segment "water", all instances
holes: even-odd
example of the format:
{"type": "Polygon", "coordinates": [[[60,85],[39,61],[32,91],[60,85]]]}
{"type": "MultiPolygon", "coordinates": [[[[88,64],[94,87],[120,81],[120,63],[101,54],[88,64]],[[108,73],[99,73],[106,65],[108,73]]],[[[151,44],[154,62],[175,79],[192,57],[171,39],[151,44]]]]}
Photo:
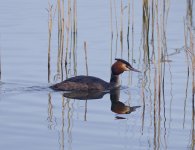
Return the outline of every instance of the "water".
{"type": "MultiPolygon", "coordinates": [[[[161,99],[158,98],[158,79],[155,75],[156,70],[158,76],[158,63],[151,63],[149,68],[144,58],[143,45],[144,40],[142,32],[143,28],[142,15],[142,2],[138,1],[130,1],[130,57],[128,57],[128,46],[126,40],[128,16],[128,2],[123,1],[124,12],[123,21],[123,31],[124,37],[122,47],[120,40],[120,26],[121,22],[120,13],[121,0],[116,2],[116,14],[118,30],[116,30],[116,23],[114,5],[114,1],[112,1],[112,25],[110,19],[110,1],[77,1],[77,21],[78,29],[76,46],[77,74],[86,74],[84,47],[84,40],[87,44],[87,58],[89,75],[97,76],[109,82],[110,75],[110,67],[115,57],[122,57],[130,62],[136,68],[142,71],[142,74],[134,73],[124,73],[121,77],[121,82],[124,88],[120,90],[119,100],[127,106],[134,107],[137,109],[129,114],[121,114],[117,113],[110,98],[110,93],[105,93],[102,98],[87,100],[77,100],[63,97],[63,92],[55,92],[47,87],[61,79],[55,79],[57,72],[57,37],[58,33],[57,16],[57,11],[54,18],[53,23],[51,50],[51,83],[48,83],[47,57],[48,45],[48,1],[35,1],[28,2],[23,0],[11,1],[8,0],[0,3],[0,42],[2,75],[0,86],[0,148],[9,150],[14,149],[109,149],[194,149],[194,109],[192,97],[192,70],[189,64],[189,78],[187,71],[188,67],[185,50],[184,23],[187,8],[186,1],[177,2],[176,0],[170,1],[170,4],[166,6],[168,13],[166,28],[166,38],[168,54],[177,53],[168,57],[164,69],[164,82],[165,86],[161,90],[161,99]],[[113,41],[111,38],[111,25],[113,29],[113,41]]],[[[155,53],[158,54],[158,45],[157,26],[155,21],[155,53]]],[[[74,76],[74,64],[72,61],[73,57],[71,54],[71,64],[68,64],[70,69],[69,76],[74,76]]],[[[151,22],[150,22],[149,46],[152,52],[151,39],[151,22]]],[[[71,36],[69,34],[69,46],[72,50],[71,36]]],[[[159,18],[163,16],[162,10],[159,10],[159,18]]],[[[54,11],[56,7],[55,2],[52,2],[54,11]]],[[[65,14],[67,10],[67,2],[65,2],[65,14]]],[[[159,34],[163,38],[163,31],[159,34]]],[[[65,35],[65,48],[66,46],[66,33],[65,35]]],[[[160,30],[162,25],[159,20],[160,30]]],[[[190,37],[186,40],[189,44],[190,37]]],[[[64,19],[67,21],[67,14],[64,19]]]]}

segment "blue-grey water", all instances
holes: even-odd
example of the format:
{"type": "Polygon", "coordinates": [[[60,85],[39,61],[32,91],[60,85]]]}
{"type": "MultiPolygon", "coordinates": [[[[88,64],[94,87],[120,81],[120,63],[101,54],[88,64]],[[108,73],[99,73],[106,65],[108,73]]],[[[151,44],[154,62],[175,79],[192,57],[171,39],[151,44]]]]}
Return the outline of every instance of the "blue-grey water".
{"type": "MultiPolygon", "coordinates": [[[[142,73],[125,73],[120,77],[122,85],[125,87],[120,90],[120,101],[130,107],[141,106],[129,114],[119,114],[110,109],[112,105],[109,92],[102,97],[94,100],[77,100],[63,97],[63,92],[55,92],[48,87],[61,79],[56,79],[57,69],[58,35],[58,27],[57,2],[51,1],[53,5],[53,23],[51,45],[51,65],[50,84],[48,81],[48,0],[40,1],[36,0],[32,1],[18,0],[14,1],[8,0],[0,2],[0,43],[1,71],[2,71],[0,83],[0,149],[10,150],[14,149],[18,150],[25,149],[31,150],[56,149],[64,150],[79,149],[145,149],[194,149],[195,141],[194,124],[195,120],[192,87],[192,71],[190,57],[186,58],[185,43],[185,38],[187,41],[187,45],[190,45],[190,33],[185,36],[186,27],[187,1],[168,0],[166,4],[165,30],[163,30],[163,2],[160,1],[158,15],[155,13],[159,20],[154,22],[154,35],[156,60],[151,62],[147,65],[143,58],[144,53],[143,22],[143,8],[142,1],[136,1],[132,0],[126,1],[107,1],[103,0],[96,1],[84,0],[86,1],[77,0],[77,32],[76,53],[77,70],[76,74],[86,74],[84,44],[85,40],[87,44],[87,52],[88,74],[109,81],[110,75],[110,67],[113,62],[115,57],[122,58],[129,61],[136,68],[142,71],[142,73]],[[164,47],[162,38],[158,44],[157,28],[159,24],[159,36],[163,38],[163,31],[166,31],[166,46],[169,56],[165,62],[164,73],[164,87],[161,86],[161,98],[158,97],[158,73],[160,72],[158,68],[158,46],[164,47]],[[130,19],[129,50],[128,54],[127,34],[128,18],[130,19]],[[123,23],[123,38],[122,47],[120,39],[121,19],[123,23]],[[121,2],[123,6],[123,16],[121,16],[121,2]],[[128,17],[128,3],[130,6],[130,14],[128,17]],[[188,74],[188,65],[189,67],[189,77],[188,74]],[[111,34],[113,30],[113,39],[111,34]]],[[[64,50],[68,42],[66,32],[68,19],[67,12],[67,1],[65,1],[65,29],[64,50]]],[[[74,76],[74,70],[73,55],[71,55],[71,63],[68,64],[70,68],[68,76],[74,76]]],[[[192,37],[194,37],[194,6],[192,6],[192,37]]],[[[151,38],[151,34],[152,24],[150,23],[149,43],[150,51],[152,51],[151,38]]],[[[68,34],[69,49],[73,49],[71,39],[72,35],[68,34]]],[[[150,8],[150,22],[152,18],[151,6],[150,8]]],[[[73,19],[73,7],[72,10],[72,17],[73,19]]]]}

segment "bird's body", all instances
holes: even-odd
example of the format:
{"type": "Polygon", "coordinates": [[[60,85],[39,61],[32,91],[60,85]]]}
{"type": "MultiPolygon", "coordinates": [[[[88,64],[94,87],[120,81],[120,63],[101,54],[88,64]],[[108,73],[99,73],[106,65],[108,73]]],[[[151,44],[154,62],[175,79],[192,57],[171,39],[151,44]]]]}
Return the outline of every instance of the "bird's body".
{"type": "Polygon", "coordinates": [[[116,59],[117,61],[112,65],[111,72],[112,72],[111,75],[110,82],[107,82],[99,78],[91,76],[86,76],[82,75],[74,77],[68,78],[68,79],[56,84],[51,86],[51,88],[55,90],[68,91],[103,91],[110,90],[116,88],[120,86],[119,77],[119,75],[125,71],[131,70],[134,71],[139,72],[139,71],[135,69],[127,62],[121,59],[116,59]]]}
{"type": "Polygon", "coordinates": [[[73,77],[66,80],[62,82],[56,84],[51,87],[55,90],[71,91],[74,90],[84,90],[82,91],[89,90],[103,90],[103,91],[107,89],[109,89],[109,83],[99,78],[91,76],[87,76],[81,75],[79,76],[73,77]]]}

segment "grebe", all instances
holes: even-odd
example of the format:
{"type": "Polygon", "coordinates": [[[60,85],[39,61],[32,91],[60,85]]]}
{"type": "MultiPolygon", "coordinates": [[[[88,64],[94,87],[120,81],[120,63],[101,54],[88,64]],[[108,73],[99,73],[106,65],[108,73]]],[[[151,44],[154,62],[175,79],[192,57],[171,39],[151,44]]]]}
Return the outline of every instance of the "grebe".
{"type": "Polygon", "coordinates": [[[125,71],[129,71],[129,70],[137,72],[141,72],[138,70],[133,68],[127,61],[120,59],[115,58],[116,62],[112,65],[111,70],[111,75],[110,82],[107,82],[99,78],[91,76],[86,76],[82,75],[69,78],[68,79],[56,84],[51,86],[51,88],[55,90],[66,91],[105,91],[110,90],[115,88],[120,87],[119,76],[119,75],[125,71]]]}

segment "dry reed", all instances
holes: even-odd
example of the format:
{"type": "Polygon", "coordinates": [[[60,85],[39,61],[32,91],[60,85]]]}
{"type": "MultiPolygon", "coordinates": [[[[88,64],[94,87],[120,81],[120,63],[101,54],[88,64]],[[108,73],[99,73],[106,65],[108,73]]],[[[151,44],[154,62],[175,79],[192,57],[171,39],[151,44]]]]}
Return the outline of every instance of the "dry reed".
{"type": "Polygon", "coordinates": [[[149,49],[149,28],[150,18],[150,14],[149,1],[147,0],[143,0],[143,26],[142,28],[143,32],[142,30],[143,34],[142,32],[143,36],[142,34],[143,38],[143,44],[144,56],[144,60],[146,64],[149,64],[150,59],[149,56],[150,56],[149,49]]]}
{"type": "Polygon", "coordinates": [[[62,0],[62,3],[61,0],[59,0],[57,1],[58,17],[58,50],[57,65],[57,78],[63,80],[63,55],[64,39],[64,1],[62,0]]]}
{"type": "Polygon", "coordinates": [[[121,59],[123,56],[123,19],[124,11],[123,4],[123,0],[121,0],[120,15],[121,13],[120,18],[120,22],[121,20],[120,27],[121,25],[120,32],[120,37],[121,51],[121,59]]]}
{"type": "Polygon", "coordinates": [[[86,72],[87,77],[88,75],[88,65],[87,61],[88,63],[87,58],[87,44],[85,40],[84,45],[85,60],[86,72]]]}
{"type": "MultiPolygon", "coordinates": [[[[84,42],[84,47],[85,59],[86,73],[87,77],[88,75],[88,67],[87,54],[87,44],[85,40],[84,42]]],[[[84,117],[84,121],[87,121],[87,99],[85,102],[85,108],[84,117]]]]}
{"type": "Polygon", "coordinates": [[[112,4],[112,0],[110,0],[110,27],[111,35],[110,48],[110,64],[112,64],[112,61],[113,57],[112,59],[113,55],[113,37],[114,33],[113,28],[113,19],[112,10],[113,12],[112,4]]]}
{"type": "Polygon", "coordinates": [[[73,7],[73,47],[72,51],[73,55],[74,71],[74,74],[76,77],[77,73],[77,54],[76,50],[77,46],[77,0],[74,0],[73,7]]]}
{"type": "MultiPolygon", "coordinates": [[[[78,74],[77,73],[76,71],[77,65],[77,59],[76,55],[77,43],[77,0],[67,0],[67,9],[64,8],[65,4],[65,0],[57,0],[56,5],[57,16],[58,38],[57,65],[57,72],[55,75],[54,79],[57,80],[55,79],[63,80],[65,74],[67,79],[71,72],[71,68],[72,56],[73,54],[73,60],[74,66],[73,71],[74,69],[74,75],[78,74]],[[67,16],[66,21],[65,20],[65,16],[67,16]],[[73,14],[72,11],[72,9],[73,10],[73,14]],[[73,9],[72,8],[73,5],[73,9]]],[[[49,5],[48,14],[48,30],[49,34],[48,43],[48,82],[50,82],[51,67],[50,63],[51,59],[51,53],[52,31],[52,27],[55,22],[53,22],[54,18],[52,7],[50,3],[50,1],[48,1],[49,5]]]]}
{"type": "Polygon", "coordinates": [[[115,25],[116,29],[114,30],[116,30],[116,34],[115,47],[116,47],[115,52],[115,59],[117,57],[118,45],[118,27],[117,14],[116,1],[117,0],[114,0],[114,7],[115,21],[115,25]]]}
{"type": "Polygon", "coordinates": [[[77,0],[74,0],[73,7],[73,31],[75,37],[77,33],[77,0]]]}
{"type": "Polygon", "coordinates": [[[52,30],[53,19],[51,18],[53,18],[52,11],[53,6],[50,4],[50,1],[48,1],[48,8],[49,6],[48,11],[48,83],[50,83],[51,68],[51,44],[52,30]]]}
{"type": "Polygon", "coordinates": [[[129,43],[130,39],[129,40],[130,36],[130,0],[128,2],[128,20],[127,33],[127,42],[128,56],[128,60],[129,62],[130,54],[130,41],[129,43]]]}

